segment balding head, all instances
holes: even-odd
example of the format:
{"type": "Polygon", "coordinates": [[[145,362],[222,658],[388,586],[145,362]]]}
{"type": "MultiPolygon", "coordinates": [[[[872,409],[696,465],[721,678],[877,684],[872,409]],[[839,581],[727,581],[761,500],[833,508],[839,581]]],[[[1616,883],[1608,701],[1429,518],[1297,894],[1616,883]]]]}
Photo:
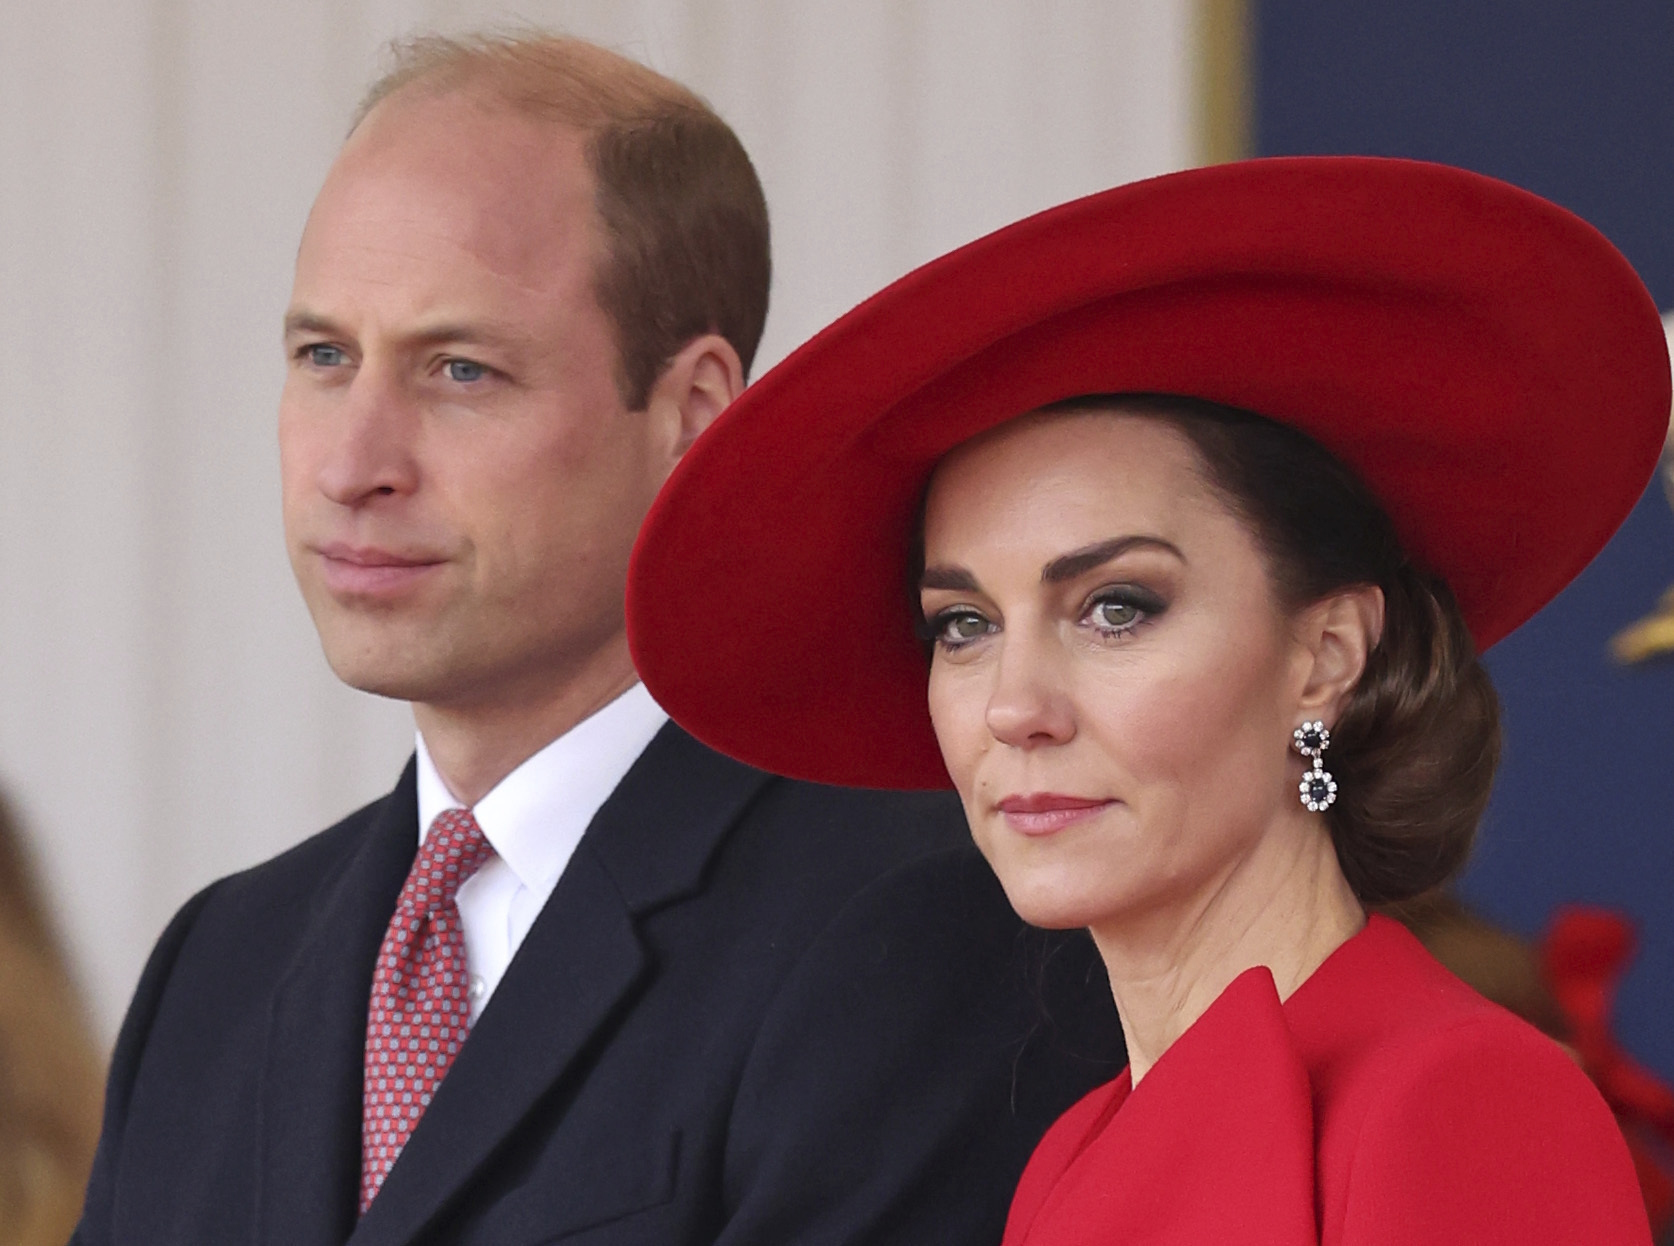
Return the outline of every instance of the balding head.
{"type": "Polygon", "coordinates": [[[662,369],[687,342],[704,333],[717,333],[734,345],[747,374],[765,324],[770,278],[767,208],[759,181],[741,144],[726,123],[690,90],[625,57],[579,39],[527,33],[515,36],[418,37],[394,45],[392,68],[372,86],[355,117],[357,131],[372,113],[418,97],[465,94],[536,121],[579,133],[595,185],[595,204],[605,240],[594,292],[616,331],[618,385],[629,408],[640,409],[662,369]]]}

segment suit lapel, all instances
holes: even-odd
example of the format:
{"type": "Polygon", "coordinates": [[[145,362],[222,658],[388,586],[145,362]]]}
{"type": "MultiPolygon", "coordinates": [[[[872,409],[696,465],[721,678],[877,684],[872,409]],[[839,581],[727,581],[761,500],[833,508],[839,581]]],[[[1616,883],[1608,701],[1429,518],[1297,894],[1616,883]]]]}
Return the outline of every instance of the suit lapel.
{"type": "Polygon", "coordinates": [[[351,1239],[355,1246],[396,1246],[410,1241],[462,1190],[535,1104],[571,1071],[612,1017],[628,1006],[648,964],[635,924],[638,915],[700,888],[704,867],[729,828],[768,777],[707,750],[671,724],[656,737],[595,819],[368,1213],[351,1239]]]}
{"type": "Polygon", "coordinates": [[[341,1246],[354,1226],[360,1161],[360,1126],[366,1008],[376,954],[418,845],[415,768],[410,762],[395,790],[376,810],[360,845],[339,878],[328,889],[275,996],[270,1023],[261,1106],[262,1159],[259,1204],[260,1241],[271,1246],[341,1246]]]}

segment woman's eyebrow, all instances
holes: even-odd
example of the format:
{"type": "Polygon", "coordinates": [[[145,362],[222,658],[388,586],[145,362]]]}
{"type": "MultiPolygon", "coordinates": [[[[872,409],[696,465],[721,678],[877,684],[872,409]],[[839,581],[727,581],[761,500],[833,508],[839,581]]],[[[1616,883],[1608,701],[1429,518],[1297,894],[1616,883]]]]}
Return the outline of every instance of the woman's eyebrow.
{"type": "Polygon", "coordinates": [[[975,578],[968,570],[959,567],[933,566],[925,569],[919,580],[919,590],[936,589],[954,591],[976,592],[980,590],[975,578]]]}
{"type": "Polygon", "coordinates": [[[1131,535],[1111,539],[1087,546],[1054,559],[1043,567],[1041,577],[1042,583],[1051,584],[1071,580],[1135,548],[1152,548],[1171,554],[1182,562],[1187,561],[1182,552],[1170,542],[1158,537],[1142,535],[1131,535]]]}

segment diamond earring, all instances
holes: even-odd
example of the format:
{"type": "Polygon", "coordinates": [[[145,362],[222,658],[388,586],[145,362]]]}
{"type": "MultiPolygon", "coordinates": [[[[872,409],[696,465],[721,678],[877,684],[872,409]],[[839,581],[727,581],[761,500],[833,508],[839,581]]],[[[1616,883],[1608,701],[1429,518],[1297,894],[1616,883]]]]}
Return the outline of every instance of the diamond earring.
{"type": "Polygon", "coordinates": [[[1323,768],[1323,754],[1330,744],[1330,733],[1321,720],[1316,720],[1297,727],[1293,734],[1293,745],[1298,753],[1312,760],[1312,769],[1306,772],[1299,785],[1299,797],[1302,804],[1312,812],[1324,811],[1335,801],[1338,788],[1333,776],[1323,768]]]}

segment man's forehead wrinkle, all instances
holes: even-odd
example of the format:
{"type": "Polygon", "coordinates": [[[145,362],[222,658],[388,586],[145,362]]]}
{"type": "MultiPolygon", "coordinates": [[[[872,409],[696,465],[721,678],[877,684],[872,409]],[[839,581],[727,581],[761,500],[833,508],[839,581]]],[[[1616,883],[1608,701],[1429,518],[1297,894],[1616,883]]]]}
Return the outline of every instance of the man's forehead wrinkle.
{"type": "Polygon", "coordinates": [[[390,217],[369,209],[334,219],[306,237],[298,274],[311,284],[326,285],[347,279],[387,289],[436,287],[448,289],[454,298],[475,284],[507,288],[521,298],[544,301],[557,297],[562,290],[592,281],[593,268],[589,255],[577,255],[557,231],[508,228],[482,211],[450,224],[432,213],[407,208],[390,217]]]}
{"type": "Polygon", "coordinates": [[[454,272],[429,273],[423,255],[408,256],[404,263],[400,251],[386,253],[375,266],[357,265],[351,282],[358,292],[347,301],[333,289],[332,276],[312,287],[298,287],[299,302],[323,307],[342,306],[342,314],[320,317],[337,322],[368,314],[387,323],[393,336],[412,341],[457,340],[492,340],[510,344],[526,342],[539,336],[534,327],[563,305],[562,284],[555,280],[541,282],[538,274],[520,276],[481,268],[462,283],[454,272]],[[377,306],[365,304],[369,294],[377,306]]]}

